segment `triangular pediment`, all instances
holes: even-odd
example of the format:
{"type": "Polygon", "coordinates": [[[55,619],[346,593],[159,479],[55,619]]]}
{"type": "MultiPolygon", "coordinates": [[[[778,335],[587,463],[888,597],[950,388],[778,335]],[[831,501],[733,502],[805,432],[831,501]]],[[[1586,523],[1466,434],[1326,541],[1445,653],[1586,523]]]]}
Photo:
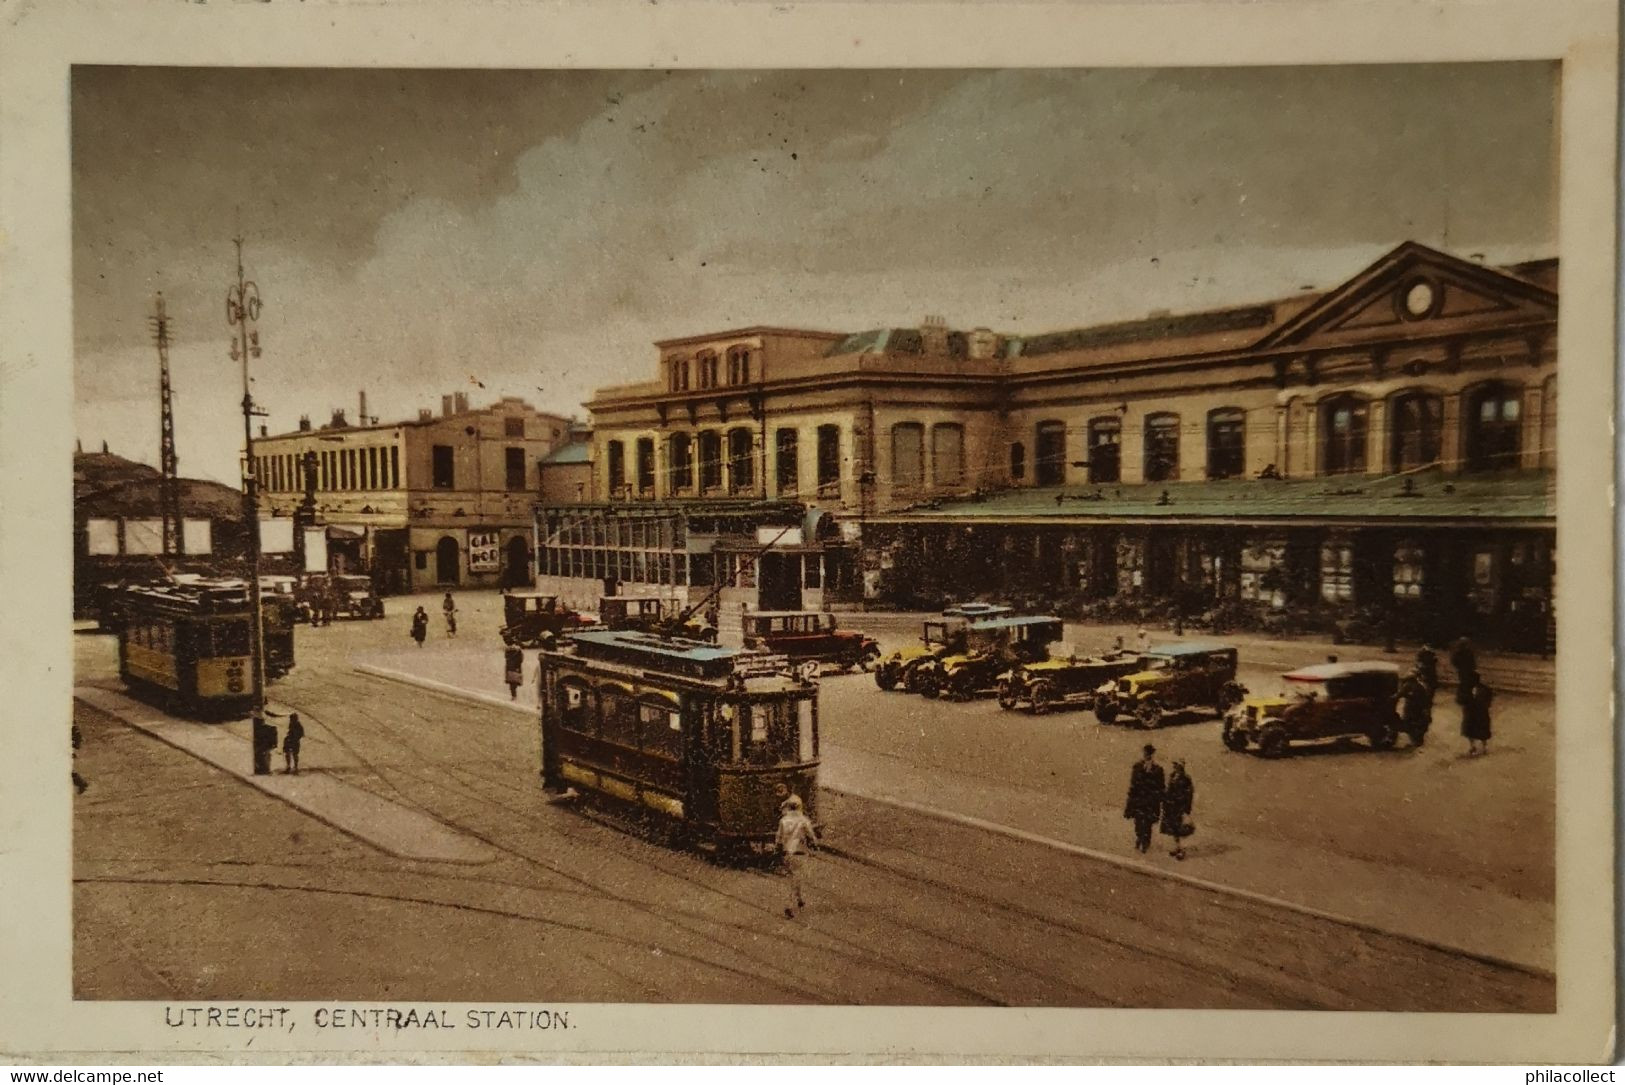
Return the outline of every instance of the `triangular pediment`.
{"type": "Polygon", "coordinates": [[[1558,296],[1546,288],[1500,270],[1466,261],[1413,242],[1406,242],[1272,331],[1259,343],[1260,347],[1337,346],[1542,322],[1556,319],[1558,296]]]}

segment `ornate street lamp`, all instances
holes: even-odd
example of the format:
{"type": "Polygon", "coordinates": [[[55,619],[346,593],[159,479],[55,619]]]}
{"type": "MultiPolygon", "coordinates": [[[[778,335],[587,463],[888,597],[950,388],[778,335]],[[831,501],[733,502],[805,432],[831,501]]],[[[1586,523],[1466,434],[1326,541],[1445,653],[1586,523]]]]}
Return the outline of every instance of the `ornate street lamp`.
{"type": "Polygon", "coordinates": [[[233,330],[230,359],[241,362],[243,382],[242,409],[245,441],[244,478],[244,505],[249,551],[247,577],[251,611],[250,642],[252,673],[252,724],[253,770],[256,775],[270,774],[271,753],[275,744],[275,732],[265,723],[265,666],[260,571],[261,542],[257,498],[258,484],[252,427],[256,410],[252,399],[248,361],[261,355],[258,332],[254,326],[260,314],[261,302],[257,284],[244,278],[241,236],[234,240],[237,258],[237,281],[228,288],[226,307],[227,323],[233,330]]]}

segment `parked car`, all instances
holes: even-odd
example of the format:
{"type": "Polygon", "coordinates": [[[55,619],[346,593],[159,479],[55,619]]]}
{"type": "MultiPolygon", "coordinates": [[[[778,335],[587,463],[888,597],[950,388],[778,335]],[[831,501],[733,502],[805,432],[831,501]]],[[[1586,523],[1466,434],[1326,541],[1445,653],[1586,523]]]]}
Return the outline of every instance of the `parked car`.
{"type": "Polygon", "coordinates": [[[1101,723],[1110,723],[1119,718],[1132,718],[1141,728],[1159,727],[1169,712],[1210,705],[1221,718],[1246,692],[1236,681],[1237,651],[1235,647],[1211,641],[1170,642],[1151,647],[1142,659],[1144,667],[1097,688],[1094,711],[1101,723]]]}
{"type": "Polygon", "coordinates": [[[499,632],[505,644],[522,647],[539,647],[557,637],[596,624],[591,619],[562,604],[556,596],[529,592],[513,592],[504,596],[504,625],[499,632]]]}
{"type": "Polygon", "coordinates": [[[679,607],[668,607],[665,601],[657,597],[609,596],[599,600],[598,621],[601,626],[613,630],[631,629],[710,642],[717,640],[717,630],[697,615],[683,618],[683,609],[679,607]]]}
{"type": "Polygon", "coordinates": [[[1058,707],[1092,708],[1101,685],[1115,682],[1120,677],[1146,668],[1150,663],[1137,653],[1118,650],[1098,656],[1079,657],[1072,655],[1016,665],[999,677],[998,702],[1003,709],[1012,710],[1026,704],[1037,714],[1058,707]]]}
{"type": "Polygon", "coordinates": [[[1375,750],[1392,748],[1401,727],[1398,712],[1399,667],[1385,662],[1319,664],[1283,674],[1286,689],[1272,697],[1247,697],[1226,714],[1223,733],[1225,747],[1240,752],[1255,746],[1265,756],[1282,756],[1292,743],[1350,737],[1364,737],[1375,750]]]}
{"type": "Polygon", "coordinates": [[[967,627],[964,650],[921,662],[914,674],[915,691],[926,696],[944,696],[959,701],[997,690],[999,676],[1018,664],[1035,662],[1047,658],[1047,646],[1061,638],[1064,626],[1059,618],[1046,615],[987,618],[974,621],[967,627]]]}
{"type": "Polygon", "coordinates": [[[877,661],[874,673],[877,687],[887,691],[899,688],[914,692],[915,674],[921,664],[963,650],[970,618],[956,615],[939,620],[928,620],[923,623],[920,643],[896,650],[877,661]]]}
{"type": "Polygon", "coordinates": [[[860,632],[838,629],[835,615],[825,612],[783,611],[760,611],[744,614],[742,620],[744,643],[747,648],[758,648],[787,657],[792,665],[832,663],[849,670],[854,668],[871,669],[881,655],[878,643],[860,632]]]}
{"type": "MultiPolygon", "coordinates": [[[[324,606],[331,607],[332,617],[374,620],[385,617],[384,605],[371,578],[362,574],[316,573],[305,575],[290,592],[295,603],[297,620],[308,622],[316,618],[324,606]]],[[[293,578],[280,578],[289,581],[293,578]]]]}

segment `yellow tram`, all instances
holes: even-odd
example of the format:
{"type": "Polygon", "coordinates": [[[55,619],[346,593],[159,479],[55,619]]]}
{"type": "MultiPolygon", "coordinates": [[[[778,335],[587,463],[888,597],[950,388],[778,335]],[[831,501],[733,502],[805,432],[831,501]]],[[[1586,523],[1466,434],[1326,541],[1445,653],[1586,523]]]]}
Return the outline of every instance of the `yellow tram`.
{"type": "MultiPolygon", "coordinates": [[[[117,600],[120,678],[132,689],[158,696],[171,705],[194,714],[236,714],[250,709],[252,700],[251,612],[247,589],[242,581],[199,578],[169,585],[126,587],[117,600]]],[[[268,679],[285,673],[293,666],[292,622],[285,610],[274,604],[267,606],[263,617],[268,679]]]]}
{"type": "Polygon", "coordinates": [[[818,747],[818,689],[815,681],[791,674],[786,659],[698,641],[631,630],[597,630],[574,633],[570,641],[540,653],[539,695],[543,785],[552,790],[574,789],[615,800],[680,824],[690,838],[730,850],[772,842],[784,799],[797,794],[816,822],[818,747]]]}

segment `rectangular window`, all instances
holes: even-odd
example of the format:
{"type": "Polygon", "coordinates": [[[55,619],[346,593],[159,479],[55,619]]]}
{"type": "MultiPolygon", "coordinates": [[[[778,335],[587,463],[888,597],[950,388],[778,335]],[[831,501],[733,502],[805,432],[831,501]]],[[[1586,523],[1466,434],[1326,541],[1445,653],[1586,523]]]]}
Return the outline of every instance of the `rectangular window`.
{"type": "Polygon", "coordinates": [[[691,437],[687,434],[676,434],[671,439],[669,449],[669,459],[672,491],[677,492],[689,490],[693,485],[693,447],[691,437]]]}
{"type": "Polygon", "coordinates": [[[1147,418],[1145,425],[1145,463],[1144,472],[1146,481],[1155,482],[1175,480],[1179,478],[1179,455],[1180,421],[1177,414],[1157,414],[1147,418]]]}
{"type": "Polygon", "coordinates": [[[399,465],[398,446],[390,446],[389,455],[390,489],[400,489],[399,465]]]}
{"type": "Polygon", "coordinates": [[[918,489],[924,485],[924,471],[923,426],[918,423],[900,423],[892,426],[892,484],[899,489],[918,489]]]}
{"type": "Polygon", "coordinates": [[[619,440],[607,442],[606,453],[607,487],[611,498],[619,496],[626,484],[624,444],[619,440]]]}
{"type": "Polygon", "coordinates": [[[1057,485],[1064,481],[1066,462],[1066,433],[1064,423],[1059,421],[1047,421],[1039,424],[1036,432],[1035,455],[1035,483],[1040,486],[1057,485]]]}
{"type": "Polygon", "coordinates": [[[821,571],[822,558],[820,554],[813,553],[804,555],[805,569],[804,583],[806,588],[821,588],[821,571]]]}
{"type": "Polygon", "coordinates": [[[1329,602],[1343,602],[1352,600],[1354,596],[1353,585],[1353,546],[1338,542],[1328,542],[1322,545],[1321,562],[1321,594],[1323,599],[1329,602]]]}
{"type": "Polygon", "coordinates": [[[749,429],[739,428],[730,431],[728,435],[729,452],[730,485],[732,492],[737,493],[747,491],[754,487],[753,433],[749,429]]]}
{"type": "Polygon", "coordinates": [[[1402,545],[1396,548],[1394,564],[1393,583],[1393,593],[1396,599],[1407,600],[1420,600],[1424,594],[1425,574],[1423,552],[1420,547],[1413,545],[1402,545]]]}
{"type": "Polygon", "coordinates": [[[717,489],[722,485],[722,459],[720,435],[714,431],[705,431],[700,434],[698,441],[701,490],[717,489]]]}
{"type": "Polygon", "coordinates": [[[432,475],[433,487],[439,489],[451,489],[455,487],[454,448],[448,445],[435,445],[432,449],[432,475]]]}
{"type": "Polygon", "coordinates": [[[963,429],[959,424],[939,424],[932,428],[934,485],[940,488],[955,488],[964,484],[964,462],[963,429]]]}
{"type": "Polygon", "coordinates": [[[795,494],[798,489],[799,472],[798,453],[798,432],[791,428],[782,428],[776,431],[776,476],[778,492],[782,494],[795,494]]]}
{"type": "Polygon", "coordinates": [[[655,445],[653,439],[645,437],[637,439],[636,448],[636,480],[638,493],[652,496],[655,486],[655,445]]]}
{"type": "Polygon", "coordinates": [[[682,756],[682,726],[680,713],[666,705],[644,702],[639,705],[639,719],[641,747],[644,751],[669,760],[680,760],[682,756]]]}
{"type": "Polygon", "coordinates": [[[820,493],[839,488],[841,474],[840,445],[840,431],[837,425],[821,425],[817,431],[817,483],[820,493]]]}
{"type": "Polygon", "coordinates": [[[521,417],[514,417],[510,416],[504,418],[504,437],[523,439],[525,435],[525,419],[521,417]]]}
{"type": "Polygon", "coordinates": [[[526,487],[526,466],[524,448],[509,447],[504,449],[505,469],[505,481],[506,489],[511,492],[523,491],[526,487]]]}
{"type": "Polygon", "coordinates": [[[374,490],[379,489],[379,449],[375,445],[366,450],[366,459],[367,489],[374,490]]]}
{"type": "Polygon", "coordinates": [[[1245,414],[1239,408],[1212,411],[1209,416],[1208,445],[1207,457],[1209,477],[1215,479],[1240,477],[1245,471],[1245,414]]]}

